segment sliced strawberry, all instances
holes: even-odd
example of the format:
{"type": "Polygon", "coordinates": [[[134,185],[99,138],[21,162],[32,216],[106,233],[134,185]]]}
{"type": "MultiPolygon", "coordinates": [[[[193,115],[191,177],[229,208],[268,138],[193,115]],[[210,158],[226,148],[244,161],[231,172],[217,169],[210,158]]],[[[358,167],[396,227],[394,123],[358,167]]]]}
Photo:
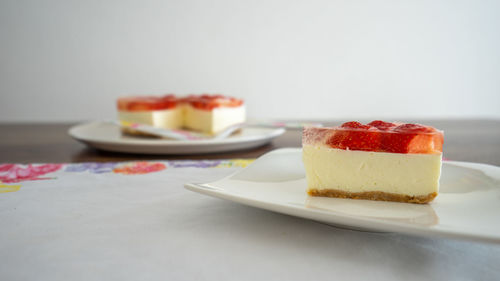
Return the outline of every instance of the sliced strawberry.
{"type": "Polygon", "coordinates": [[[408,144],[408,153],[418,153],[427,154],[438,153],[442,152],[443,140],[443,134],[437,132],[433,134],[420,134],[414,137],[412,141],[408,144]]]}
{"type": "Polygon", "coordinates": [[[117,106],[119,110],[130,111],[141,111],[162,110],[176,107],[177,102],[177,98],[173,95],[166,95],[161,97],[153,96],[145,96],[129,97],[125,97],[119,98],[117,102],[117,106]]]}
{"type": "Polygon", "coordinates": [[[368,125],[376,128],[383,131],[386,131],[395,127],[396,127],[396,124],[389,122],[387,122],[379,120],[375,120],[367,124],[368,125]]]}
{"type": "Polygon", "coordinates": [[[366,125],[355,121],[347,122],[338,127],[327,141],[327,144],[334,148],[354,150],[399,153],[418,153],[425,154],[442,152],[443,141],[443,137],[442,133],[431,127],[415,124],[397,124],[376,120],[366,125]]]}
{"type": "Polygon", "coordinates": [[[389,133],[383,133],[381,136],[380,151],[386,152],[399,153],[408,153],[409,144],[414,138],[417,134],[394,133],[387,132],[389,133]]]}
{"type": "Polygon", "coordinates": [[[443,133],[441,132],[439,132],[435,134],[433,138],[433,143],[434,153],[439,153],[443,151],[444,137],[443,133]]]}
{"type": "Polygon", "coordinates": [[[362,123],[355,121],[351,121],[349,122],[344,123],[339,127],[343,128],[354,129],[368,129],[371,127],[368,125],[363,125],[362,123]]]}
{"type": "Polygon", "coordinates": [[[384,133],[381,138],[381,151],[397,153],[434,153],[438,151],[442,151],[442,141],[440,146],[438,137],[436,145],[434,139],[438,135],[434,128],[416,124],[408,124],[402,124],[396,127],[392,130],[393,132],[384,133]]]}
{"type": "Polygon", "coordinates": [[[326,141],[326,144],[332,147],[332,148],[345,149],[346,149],[344,145],[343,144],[344,138],[345,140],[348,136],[348,132],[344,130],[336,130],[332,136],[326,141]]]}
{"type": "Polygon", "coordinates": [[[207,110],[211,110],[218,107],[237,107],[243,104],[243,100],[230,97],[226,97],[222,95],[210,95],[204,94],[199,96],[192,95],[185,99],[184,101],[189,103],[194,107],[198,109],[207,110]]]}
{"type": "Polygon", "coordinates": [[[431,127],[425,126],[419,124],[415,124],[407,123],[406,124],[402,124],[398,126],[393,129],[394,132],[407,133],[430,133],[435,131],[435,129],[431,127]]]}
{"type": "Polygon", "coordinates": [[[128,102],[126,99],[127,98],[119,98],[117,101],[117,106],[118,110],[125,111],[123,110],[127,110],[127,106],[128,102]]]}
{"type": "Polygon", "coordinates": [[[141,111],[154,110],[154,108],[153,104],[149,103],[146,103],[142,101],[133,101],[127,104],[127,110],[130,111],[141,111]]]}
{"type": "Polygon", "coordinates": [[[354,122],[348,122],[341,125],[342,129],[336,130],[336,132],[327,140],[327,144],[334,148],[353,150],[370,151],[375,151],[379,148],[380,144],[380,132],[374,130],[370,130],[372,127],[368,125],[364,125],[358,122],[352,121],[354,122]]]}

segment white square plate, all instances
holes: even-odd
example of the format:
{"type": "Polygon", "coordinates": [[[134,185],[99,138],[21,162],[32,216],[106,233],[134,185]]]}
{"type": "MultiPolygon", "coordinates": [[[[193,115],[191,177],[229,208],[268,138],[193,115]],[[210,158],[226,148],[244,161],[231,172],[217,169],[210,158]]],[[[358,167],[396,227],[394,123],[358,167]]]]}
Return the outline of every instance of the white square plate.
{"type": "Polygon", "coordinates": [[[500,243],[500,167],[482,164],[461,162],[444,161],[440,183],[440,193],[432,203],[423,205],[403,203],[331,198],[311,197],[306,194],[306,182],[301,149],[286,148],[276,150],[262,156],[246,168],[230,176],[211,183],[189,183],[185,185],[187,189],[204,194],[272,211],[354,229],[389,232],[398,232],[416,235],[433,237],[437,236],[500,243]]]}

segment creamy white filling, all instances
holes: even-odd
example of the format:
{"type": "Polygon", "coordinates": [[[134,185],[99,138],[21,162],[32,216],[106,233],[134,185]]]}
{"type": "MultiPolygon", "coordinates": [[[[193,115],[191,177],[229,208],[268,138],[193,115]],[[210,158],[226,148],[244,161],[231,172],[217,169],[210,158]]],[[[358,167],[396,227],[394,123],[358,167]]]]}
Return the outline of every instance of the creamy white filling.
{"type": "Polygon", "coordinates": [[[342,150],[318,145],[303,145],[303,161],[305,166],[308,189],[334,189],[352,192],[381,191],[390,193],[410,195],[426,195],[433,192],[438,192],[441,167],[441,154],[407,154],[342,150]]]}
{"type": "Polygon", "coordinates": [[[189,129],[213,134],[221,131],[234,124],[245,122],[245,106],[233,107],[219,107],[212,110],[206,110],[198,109],[190,105],[185,105],[184,126],[189,129]]]}
{"type": "Polygon", "coordinates": [[[119,120],[129,122],[145,124],[170,129],[176,129],[185,128],[212,134],[219,132],[234,124],[245,122],[245,106],[233,107],[221,107],[210,110],[204,110],[195,108],[188,104],[180,105],[173,109],[148,111],[118,111],[118,116],[119,120]]]}
{"type": "Polygon", "coordinates": [[[151,125],[157,127],[165,128],[170,129],[178,129],[182,127],[183,123],[183,108],[178,106],[172,109],[161,110],[147,111],[118,111],[118,116],[119,120],[128,122],[144,124],[151,125]]]}

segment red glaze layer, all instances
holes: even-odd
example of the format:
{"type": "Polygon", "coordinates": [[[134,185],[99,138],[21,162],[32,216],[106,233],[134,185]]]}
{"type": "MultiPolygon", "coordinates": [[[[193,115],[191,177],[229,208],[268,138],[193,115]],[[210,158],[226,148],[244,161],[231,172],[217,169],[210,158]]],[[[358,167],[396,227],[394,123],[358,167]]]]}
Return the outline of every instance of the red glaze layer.
{"type": "Polygon", "coordinates": [[[126,97],[122,97],[117,100],[117,106],[119,110],[126,111],[141,111],[164,110],[174,108],[176,107],[179,100],[172,94],[168,95],[162,96],[144,96],[126,97]]]}
{"type": "Polygon", "coordinates": [[[192,106],[198,109],[207,110],[212,110],[219,107],[237,107],[243,105],[243,100],[231,97],[227,97],[222,95],[209,95],[206,94],[202,95],[191,95],[183,100],[188,103],[192,106]]]}
{"type": "Polygon", "coordinates": [[[434,154],[442,152],[443,140],[443,132],[432,127],[417,124],[401,123],[393,123],[376,120],[367,124],[363,124],[353,121],[345,123],[338,127],[330,128],[305,128],[303,134],[303,144],[325,144],[333,148],[348,150],[400,153],[434,154]]]}
{"type": "Polygon", "coordinates": [[[243,100],[231,97],[227,97],[222,95],[191,95],[185,98],[177,98],[174,94],[162,96],[146,96],[124,97],[118,99],[117,104],[118,109],[124,111],[143,111],[162,110],[174,108],[179,104],[188,103],[197,109],[210,110],[220,107],[237,107],[243,105],[243,100]]]}

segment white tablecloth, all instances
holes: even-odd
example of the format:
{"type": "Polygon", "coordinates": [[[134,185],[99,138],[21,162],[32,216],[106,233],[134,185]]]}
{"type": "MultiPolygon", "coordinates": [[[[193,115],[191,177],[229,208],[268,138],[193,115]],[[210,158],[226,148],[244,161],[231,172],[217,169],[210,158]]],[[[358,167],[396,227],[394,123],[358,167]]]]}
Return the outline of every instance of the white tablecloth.
{"type": "Polygon", "coordinates": [[[230,161],[130,163],[43,165],[0,165],[0,248],[0,280],[239,280],[500,280],[500,245],[467,242],[437,238],[433,239],[413,237],[394,233],[370,233],[338,228],[299,218],[278,214],[209,197],[186,190],[182,185],[186,182],[201,182],[212,181],[231,174],[249,161],[230,161]]]}

